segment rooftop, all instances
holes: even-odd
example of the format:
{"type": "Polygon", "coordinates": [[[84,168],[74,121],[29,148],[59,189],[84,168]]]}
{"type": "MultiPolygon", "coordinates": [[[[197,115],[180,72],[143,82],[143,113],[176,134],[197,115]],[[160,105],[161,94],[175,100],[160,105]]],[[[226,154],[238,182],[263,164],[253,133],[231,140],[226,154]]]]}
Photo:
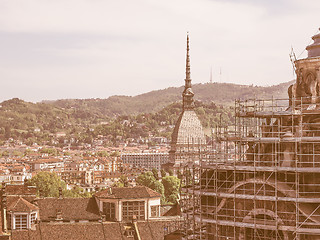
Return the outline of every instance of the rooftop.
{"type": "Polygon", "coordinates": [[[99,220],[100,218],[98,207],[94,198],[43,198],[36,201],[39,207],[39,211],[42,221],[51,221],[57,218],[57,211],[61,212],[61,218],[66,221],[75,220],[99,220]]]}
{"type": "MultiPolygon", "coordinates": [[[[84,239],[82,240],[97,239],[109,240],[122,239],[122,240],[129,239],[136,239],[134,238],[125,236],[125,232],[126,224],[122,223],[109,222],[97,223],[86,222],[82,223],[44,223],[42,222],[37,225],[35,230],[26,230],[12,231],[11,240],[23,240],[27,239],[40,240],[50,240],[54,239],[67,240],[75,240],[84,239]]],[[[147,239],[160,240],[164,239],[164,228],[168,223],[168,221],[152,221],[146,222],[142,221],[137,223],[137,228],[139,232],[141,239],[147,239]]]]}
{"type": "Polygon", "coordinates": [[[101,198],[123,199],[131,199],[150,198],[161,197],[161,195],[157,192],[156,192],[149,188],[144,186],[137,186],[135,187],[113,187],[102,191],[95,194],[96,197],[101,198]]]}
{"type": "Polygon", "coordinates": [[[8,205],[8,211],[21,212],[30,212],[38,210],[38,207],[29,202],[23,198],[21,197],[15,197],[17,198],[12,198],[8,205]]]}
{"type": "Polygon", "coordinates": [[[35,196],[37,191],[35,187],[33,186],[17,185],[11,184],[9,184],[5,186],[5,192],[7,196],[10,195],[18,196],[21,195],[33,195],[35,196]]]}

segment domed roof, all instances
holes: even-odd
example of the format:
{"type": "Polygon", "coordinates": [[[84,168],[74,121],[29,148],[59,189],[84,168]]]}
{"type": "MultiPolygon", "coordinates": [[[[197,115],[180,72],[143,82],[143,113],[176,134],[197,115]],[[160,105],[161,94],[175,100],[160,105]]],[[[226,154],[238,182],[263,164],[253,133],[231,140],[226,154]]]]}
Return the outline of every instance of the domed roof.
{"type": "Polygon", "coordinates": [[[186,66],[186,71],[185,86],[184,90],[182,94],[183,99],[183,103],[182,112],[179,117],[175,125],[175,127],[171,137],[172,137],[171,142],[171,149],[170,151],[172,155],[179,147],[184,147],[188,146],[192,147],[192,145],[205,145],[206,141],[205,135],[200,121],[193,109],[194,109],[194,102],[193,98],[194,94],[192,90],[190,74],[190,68],[189,45],[189,35],[187,35],[187,43],[186,66]]]}
{"type": "Polygon", "coordinates": [[[195,112],[192,110],[184,110],[180,115],[178,120],[176,123],[172,136],[171,144],[180,145],[205,144],[206,140],[201,123],[195,112]]]}
{"type": "Polygon", "coordinates": [[[306,49],[308,52],[308,56],[309,58],[314,57],[319,57],[320,55],[320,33],[319,33],[315,35],[311,38],[314,40],[314,43],[306,47],[306,49]]]}

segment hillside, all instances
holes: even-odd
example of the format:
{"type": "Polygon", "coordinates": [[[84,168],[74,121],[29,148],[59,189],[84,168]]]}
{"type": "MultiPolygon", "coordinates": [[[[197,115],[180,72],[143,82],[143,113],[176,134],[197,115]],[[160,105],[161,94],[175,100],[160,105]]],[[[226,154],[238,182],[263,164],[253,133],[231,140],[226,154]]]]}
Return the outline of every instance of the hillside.
{"type": "Polygon", "coordinates": [[[0,106],[0,140],[11,138],[16,139],[30,139],[30,141],[38,140],[38,142],[44,141],[48,141],[52,138],[49,136],[63,130],[67,133],[82,133],[86,131],[90,125],[99,123],[108,119],[101,114],[97,114],[93,111],[86,111],[79,109],[66,109],[54,106],[54,105],[43,103],[36,103],[26,102],[17,98],[15,98],[2,102],[0,106]]]}
{"type": "MultiPolygon", "coordinates": [[[[100,114],[110,116],[128,115],[144,113],[156,112],[160,110],[164,107],[174,102],[181,100],[181,94],[183,90],[183,87],[171,87],[166,89],[153,91],[132,97],[130,96],[112,96],[106,99],[66,99],[49,102],[54,106],[68,109],[73,108],[93,112],[96,114],[100,114]]],[[[262,99],[275,97],[276,98],[287,98],[287,90],[292,81],[268,87],[240,85],[225,83],[217,83],[197,84],[193,85],[193,90],[195,93],[195,99],[208,103],[213,102],[217,104],[229,105],[233,105],[235,99],[243,99],[256,97],[262,99]]]]}
{"type": "MultiPolygon", "coordinates": [[[[172,103],[156,113],[145,113],[134,115],[119,116],[111,119],[106,116],[97,115],[93,112],[87,111],[80,112],[72,108],[68,109],[56,107],[50,104],[40,103],[31,103],[16,98],[2,102],[0,109],[0,142],[4,143],[7,139],[19,140],[29,145],[36,143],[40,145],[44,144],[49,145],[62,147],[66,144],[71,144],[76,147],[85,144],[91,144],[99,135],[108,136],[110,145],[118,145],[120,135],[122,139],[135,139],[148,138],[148,136],[162,136],[170,138],[173,127],[181,111],[182,106],[181,102],[172,103]],[[57,132],[63,132],[64,137],[56,137],[57,132]]],[[[220,119],[226,124],[230,125],[233,121],[233,111],[232,107],[225,107],[213,103],[207,104],[196,100],[195,105],[195,110],[201,122],[206,129],[216,126],[220,119]]]]}
{"type": "MultiPolygon", "coordinates": [[[[0,106],[0,140],[5,140],[10,138],[22,140],[28,144],[32,142],[62,145],[67,142],[77,145],[84,143],[90,143],[99,135],[110,136],[111,143],[116,144],[118,136],[125,138],[133,138],[146,137],[150,135],[170,137],[172,129],[181,111],[181,94],[183,87],[154,91],[133,97],[119,96],[114,96],[107,99],[85,99],[81,100],[75,99],[36,103],[26,102],[16,98],[2,102],[0,106]],[[65,138],[53,138],[57,132],[64,132],[65,138]]],[[[273,97],[286,98],[287,86],[291,83],[285,83],[270,87],[260,87],[213,83],[214,84],[197,84],[192,87],[196,93],[195,110],[203,126],[210,132],[210,128],[216,126],[220,120],[225,124],[232,124],[234,111],[233,107],[234,98],[248,98],[256,96],[260,98],[269,98],[273,97]]]]}

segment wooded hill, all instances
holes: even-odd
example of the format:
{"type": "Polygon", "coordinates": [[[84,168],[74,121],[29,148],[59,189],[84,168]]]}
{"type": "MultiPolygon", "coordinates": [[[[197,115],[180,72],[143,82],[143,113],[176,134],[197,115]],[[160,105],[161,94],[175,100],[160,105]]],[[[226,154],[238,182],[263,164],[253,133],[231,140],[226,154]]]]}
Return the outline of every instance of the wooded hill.
{"type": "MultiPolygon", "coordinates": [[[[29,143],[35,142],[42,143],[52,141],[52,134],[62,131],[67,134],[65,139],[75,139],[75,143],[91,143],[94,138],[99,135],[111,136],[114,141],[119,134],[125,138],[133,138],[146,137],[150,133],[154,136],[163,136],[170,137],[172,129],[181,111],[181,94],[184,87],[172,88],[150,92],[133,97],[123,96],[113,96],[106,99],[71,99],[52,101],[44,101],[40,103],[26,102],[16,98],[2,102],[0,106],[0,140],[11,138],[25,140],[29,143]]],[[[195,93],[195,110],[204,127],[209,129],[215,126],[220,121],[226,124],[233,124],[234,99],[256,98],[287,98],[287,89],[291,82],[270,87],[260,87],[221,83],[205,84],[197,84],[192,87],[195,93]]]]}
{"type": "MultiPolygon", "coordinates": [[[[48,102],[57,107],[68,109],[72,108],[87,112],[87,110],[95,114],[101,114],[107,116],[130,115],[143,113],[156,112],[170,104],[177,101],[181,101],[181,96],[184,86],[180,87],[171,87],[166,89],[153,91],[135,96],[112,96],[106,99],[66,99],[48,102]]],[[[287,88],[294,82],[292,81],[268,87],[241,85],[226,83],[218,83],[196,84],[192,87],[195,94],[195,99],[206,103],[213,102],[217,104],[230,105],[234,105],[234,99],[244,99],[256,97],[260,99],[273,98],[287,98],[287,88]]]]}

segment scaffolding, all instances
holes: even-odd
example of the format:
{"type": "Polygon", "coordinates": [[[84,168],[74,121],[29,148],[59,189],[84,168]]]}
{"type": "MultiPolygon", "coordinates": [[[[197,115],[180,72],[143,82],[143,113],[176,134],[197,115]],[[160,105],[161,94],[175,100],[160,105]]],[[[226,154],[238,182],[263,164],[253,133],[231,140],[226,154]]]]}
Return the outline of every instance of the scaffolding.
{"type": "Polygon", "coordinates": [[[320,239],[320,99],[303,97],[298,99],[278,99],[260,100],[254,99],[235,102],[235,126],[220,126],[216,128],[212,147],[198,151],[197,162],[190,167],[190,163],[184,166],[180,204],[185,223],[181,225],[184,239],[259,239],[268,240],[272,239],[285,240],[320,239]]]}

